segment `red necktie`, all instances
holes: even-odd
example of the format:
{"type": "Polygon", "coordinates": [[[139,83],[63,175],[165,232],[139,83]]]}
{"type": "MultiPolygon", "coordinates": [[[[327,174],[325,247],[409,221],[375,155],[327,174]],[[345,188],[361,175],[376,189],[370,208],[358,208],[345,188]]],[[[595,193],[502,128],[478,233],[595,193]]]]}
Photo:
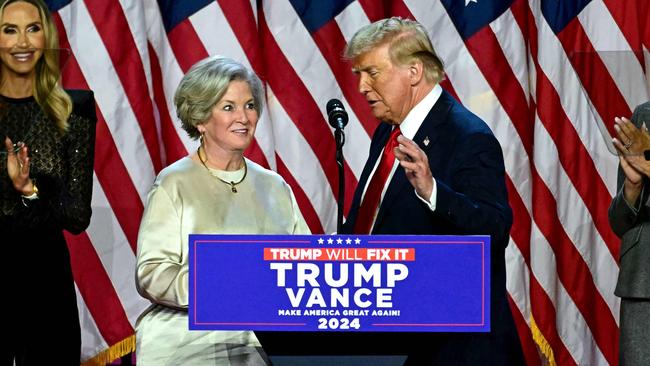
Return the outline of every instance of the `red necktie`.
{"type": "Polygon", "coordinates": [[[392,132],[384,148],[380,161],[368,186],[359,209],[358,215],[354,229],[354,233],[359,234],[369,234],[374,220],[375,214],[379,205],[381,194],[394,164],[395,158],[393,150],[398,146],[397,138],[401,133],[399,127],[395,127],[392,132]]]}

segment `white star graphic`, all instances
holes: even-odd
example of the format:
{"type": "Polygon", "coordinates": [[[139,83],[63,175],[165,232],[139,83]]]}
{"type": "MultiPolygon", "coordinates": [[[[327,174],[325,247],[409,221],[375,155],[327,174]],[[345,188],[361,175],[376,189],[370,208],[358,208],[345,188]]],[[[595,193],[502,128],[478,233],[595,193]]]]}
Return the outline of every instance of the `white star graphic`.
{"type": "Polygon", "coordinates": [[[347,238],[345,241],[347,245],[350,245],[352,241],[350,238],[347,238]]]}
{"type": "Polygon", "coordinates": [[[332,244],[333,243],[333,239],[332,238],[328,238],[327,241],[328,244],[332,244]]]}
{"type": "Polygon", "coordinates": [[[354,241],[356,245],[359,245],[361,242],[362,241],[358,238],[357,237],[354,241]]]}
{"type": "Polygon", "coordinates": [[[340,244],[338,245],[342,244],[343,240],[341,238],[337,238],[336,240],[337,244],[340,244]]]}
{"type": "Polygon", "coordinates": [[[318,240],[318,244],[321,244],[321,246],[324,242],[323,238],[319,238],[318,240]]]}
{"type": "Polygon", "coordinates": [[[469,6],[467,5],[471,2],[476,3],[478,3],[478,0],[465,0],[465,6],[469,6]]]}

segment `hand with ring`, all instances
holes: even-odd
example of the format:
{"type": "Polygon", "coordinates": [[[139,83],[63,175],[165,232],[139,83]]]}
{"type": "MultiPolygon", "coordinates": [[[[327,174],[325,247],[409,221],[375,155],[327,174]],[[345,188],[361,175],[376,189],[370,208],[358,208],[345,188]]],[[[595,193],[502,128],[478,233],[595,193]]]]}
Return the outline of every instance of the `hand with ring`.
{"type": "Polygon", "coordinates": [[[30,159],[28,155],[28,148],[23,142],[19,142],[14,146],[10,138],[6,137],[5,140],[5,144],[7,156],[7,173],[13,184],[15,189],[23,195],[29,195],[34,192],[33,183],[30,177],[30,159]]]}
{"type": "Polygon", "coordinates": [[[612,141],[619,153],[623,155],[636,155],[643,156],[645,150],[650,150],[650,134],[644,124],[640,127],[638,127],[627,118],[617,118],[615,120],[615,128],[617,136],[612,141]]]}
{"type": "Polygon", "coordinates": [[[650,134],[644,124],[639,128],[627,118],[615,118],[615,128],[617,135],[612,141],[619,154],[623,170],[629,180],[635,182],[639,180],[639,175],[644,175],[650,177],[650,161],[646,161],[644,152],[650,149],[650,134]]]}

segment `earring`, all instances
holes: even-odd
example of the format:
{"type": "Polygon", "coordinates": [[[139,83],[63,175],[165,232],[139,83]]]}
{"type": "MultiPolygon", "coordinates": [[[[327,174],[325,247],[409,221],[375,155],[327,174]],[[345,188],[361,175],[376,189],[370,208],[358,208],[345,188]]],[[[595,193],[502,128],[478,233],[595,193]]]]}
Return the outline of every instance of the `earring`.
{"type": "Polygon", "coordinates": [[[200,144],[203,148],[204,144],[204,136],[205,132],[201,132],[200,139],[200,144]]]}

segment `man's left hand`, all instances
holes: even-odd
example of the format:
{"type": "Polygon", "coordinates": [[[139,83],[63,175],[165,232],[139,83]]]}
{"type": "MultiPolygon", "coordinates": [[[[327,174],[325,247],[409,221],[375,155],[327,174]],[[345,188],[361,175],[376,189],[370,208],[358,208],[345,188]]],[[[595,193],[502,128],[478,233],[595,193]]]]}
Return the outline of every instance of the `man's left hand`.
{"type": "Polygon", "coordinates": [[[433,189],[433,177],[428,162],[428,158],[422,149],[413,141],[401,135],[396,139],[399,144],[394,151],[395,156],[405,170],[407,178],[416,191],[418,195],[428,201],[430,201],[433,189]]]}

